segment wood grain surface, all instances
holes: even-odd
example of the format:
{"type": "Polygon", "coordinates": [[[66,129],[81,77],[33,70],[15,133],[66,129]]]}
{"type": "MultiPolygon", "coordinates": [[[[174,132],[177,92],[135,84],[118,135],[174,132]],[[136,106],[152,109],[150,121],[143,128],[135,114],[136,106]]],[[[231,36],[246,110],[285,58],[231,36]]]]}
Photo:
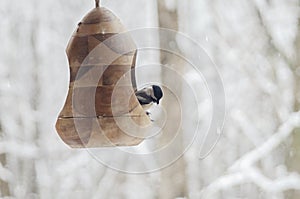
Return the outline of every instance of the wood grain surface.
{"type": "Polygon", "coordinates": [[[123,33],[126,29],[112,12],[105,8],[101,7],[97,7],[92,10],[82,19],[69,42],[66,51],[69,63],[70,79],[69,89],[66,101],[57,121],[56,126],[57,132],[65,143],[74,148],[91,147],[118,146],[130,146],[139,144],[143,139],[132,136],[130,132],[123,132],[123,128],[120,128],[119,124],[133,131],[140,131],[143,136],[143,128],[150,124],[150,120],[143,110],[134,94],[136,90],[136,83],[134,70],[135,66],[137,51],[134,43],[129,34],[123,33]],[[129,126],[132,121],[138,126],[129,126]],[[118,125],[115,119],[117,117],[118,125]]]}

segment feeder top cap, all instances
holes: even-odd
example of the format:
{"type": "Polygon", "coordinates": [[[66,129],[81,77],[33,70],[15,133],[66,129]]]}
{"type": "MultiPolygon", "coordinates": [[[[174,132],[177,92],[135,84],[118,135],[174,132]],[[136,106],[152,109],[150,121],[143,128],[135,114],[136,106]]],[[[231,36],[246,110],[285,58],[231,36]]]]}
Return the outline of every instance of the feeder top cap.
{"type": "Polygon", "coordinates": [[[109,10],[103,7],[98,7],[93,9],[82,19],[81,23],[86,24],[93,24],[105,22],[109,22],[115,20],[116,18],[116,16],[109,10]]]}

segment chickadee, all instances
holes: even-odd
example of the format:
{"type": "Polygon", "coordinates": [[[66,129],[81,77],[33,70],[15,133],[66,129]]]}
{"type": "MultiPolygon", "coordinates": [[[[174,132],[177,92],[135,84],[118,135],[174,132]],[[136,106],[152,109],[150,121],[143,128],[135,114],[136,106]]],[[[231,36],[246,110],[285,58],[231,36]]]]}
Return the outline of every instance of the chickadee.
{"type": "MultiPolygon", "coordinates": [[[[153,85],[142,89],[135,92],[135,94],[139,102],[145,110],[149,109],[152,104],[155,103],[159,104],[160,99],[163,97],[163,93],[161,88],[160,87],[156,85],[153,85]]],[[[148,116],[151,113],[147,112],[146,112],[148,116]]]]}

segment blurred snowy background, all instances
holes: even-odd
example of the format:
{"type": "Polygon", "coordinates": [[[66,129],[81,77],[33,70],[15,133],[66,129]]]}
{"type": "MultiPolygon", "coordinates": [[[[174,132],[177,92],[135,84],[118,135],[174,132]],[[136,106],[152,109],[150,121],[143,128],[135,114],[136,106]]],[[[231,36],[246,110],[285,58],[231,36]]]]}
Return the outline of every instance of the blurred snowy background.
{"type": "MultiPolygon", "coordinates": [[[[177,161],[169,167],[157,172],[137,175],[118,172],[104,166],[97,161],[85,150],[70,150],[59,138],[54,127],[59,112],[63,106],[68,87],[68,66],[65,49],[71,35],[77,24],[86,13],[94,7],[94,2],[85,0],[60,1],[46,0],[41,1],[35,0],[20,1],[14,0],[0,0],[0,37],[2,42],[0,52],[0,197],[6,198],[34,199],[75,198],[159,199],[187,198],[232,199],[244,198],[255,199],[300,199],[300,32],[299,28],[300,4],[298,0],[188,0],[184,1],[168,0],[103,0],[102,5],[112,10],[122,21],[129,30],[146,27],[158,27],[175,29],[189,36],[200,44],[216,64],[223,80],[226,97],[226,117],[222,137],[213,152],[204,160],[199,159],[199,146],[195,144],[177,161]]],[[[151,59],[161,60],[164,65],[173,61],[159,55],[152,55],[151,59]]],[[[201,114],[203,118],[211,111],[203,99],[201,114]]],[[[182,140],[190,129],[182,124],[182,140]]],[[[134,165],[135,161],[123,161],[124,166],[134,165]]],[[[177,45],[179,49],[185,45],[178,41],[177,45]]],[[[191,109],[186,101],[186,109],[191,109]]]]}

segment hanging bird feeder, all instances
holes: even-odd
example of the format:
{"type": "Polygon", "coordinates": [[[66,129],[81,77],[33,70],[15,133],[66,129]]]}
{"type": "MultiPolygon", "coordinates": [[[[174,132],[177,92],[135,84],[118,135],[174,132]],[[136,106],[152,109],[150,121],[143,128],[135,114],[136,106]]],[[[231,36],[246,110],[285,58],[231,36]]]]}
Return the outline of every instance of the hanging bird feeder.
{"type": "MultiPolygon", "coordinates": [[[[96,0],[96,7],[87,14],[81,21],[69,42],[66,51],[68,57],[70,73],[70,81],[67,99],[56,123],[56,128],[59,135],[65,143],[74,148],[114,146],[129,146],[136,145],[143,141],[143,138],[134,136],[127,130],[136,131],[140,131],[151,123],[134,94],[136,90],[136,83],[134,70],[137,52],[135,45],[131,37],[127,34],[121,34],[126,31],[119,19],[108,9],[99,6],[99,0],[96,0]],[[137,128],[132,128],[126,125],[131,123],[130,120],[136,124],[137,128]],[[120,126],[126,127],[126,132],[120,126]]],[[[136,136],[139,132],[133,132],[136,136]]],[[[145,132],[140,132],[141,136],[145,132]]]]}

